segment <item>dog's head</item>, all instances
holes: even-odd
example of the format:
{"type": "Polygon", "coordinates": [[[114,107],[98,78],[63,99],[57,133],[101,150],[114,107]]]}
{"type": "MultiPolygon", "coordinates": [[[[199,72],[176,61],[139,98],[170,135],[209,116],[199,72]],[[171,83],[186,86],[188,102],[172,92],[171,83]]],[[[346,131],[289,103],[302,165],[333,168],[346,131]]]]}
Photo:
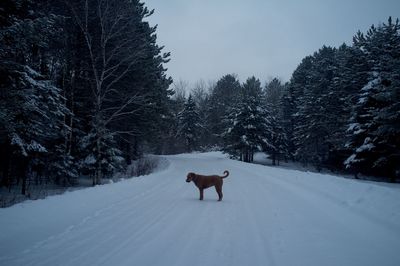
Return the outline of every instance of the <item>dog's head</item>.
{"type": "Polygon", "coordinates": [[[191,182],[195,176],[195,174],[191,172],[190,171],[187,175],[186,183],[187,182],[191,182]]]}

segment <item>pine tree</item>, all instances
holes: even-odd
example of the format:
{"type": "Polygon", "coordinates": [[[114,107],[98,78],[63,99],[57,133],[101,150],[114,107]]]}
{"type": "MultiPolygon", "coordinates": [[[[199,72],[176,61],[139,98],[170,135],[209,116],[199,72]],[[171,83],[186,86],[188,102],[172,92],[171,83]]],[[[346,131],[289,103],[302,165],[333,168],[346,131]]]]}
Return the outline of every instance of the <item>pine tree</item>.
{"type": "Polygon", "coordinates": [[[372,26],[365,37],[360,39],[359,48],[364,55],[371,64],[371,69],[369,73],[368,83],[360,90],[357,104],[355,106],[349,129],[352,134],[348,147],[352,148],[353,154],[345,161],[346,167],[352,167],[361,172],[370,173],[381,176],[388,175],[393,182],[399,174],[399,168],[398,163],[400,159],[400,142],[398,137],[400,133],[400,103],[399,105],[400,85],[399,79],[400,73],[400,27],[398,19],[394,24],[390,17],[388,22],[376,27],[372,26]]]}
{"type": "Polygon", "coordinates": [[[309,78],[310,73],[312,68],[314,58],[311,56],[306,56],[302,61],[293,73],[287,89],[287,92],[285,96],[283,105],[284,119],[284,131],[287,137],[287,142],[288,152],[287,157],[297,160],[300,160],[299,154],[296,153],[297,149],[301,146],[301,137],[299,131],[304,125],[304,121],[301,120],[299,116],[299,110],[302,104],[302,98],[306,87],[310,83],[309,78]]]}
{"type": "Polygon", "coordinates": [[[178,134],[179,124],[179,120],[178,116],[184,108],[186,101],[186,92],[188,84],[182,80],[181,80],[174,84],[174,94],[170,101],[169,111],[166,115],[166,119],[168,120],[168,124],[164,128],[164,133],[163,135],[165,139],[164,146],[164,153],[169,154],[173,154],[185,152],[186,150],[185,140],[178,134]]]}
{"type": "Polygon", "coordinates": [[[359,89],[366,83],[368,66],[365,57],[361,56],[357,48],[343,44],[336,50],[334,63],[336,69],[334,77],[329,86],[330,93],[326,95],[326,104],[327,122],[329,126],[329,133],[327,140],[329,147],[329,157],[326,161],[325,164],[332,169],[343,169],[343,161],[350,155],[346,145],[348,122],[351,116],[352,108],[356,102],[355,98],[359,89]]]}
{"type": "Polygon", "coordinates": [[[196,103],[197,109],[199,113],[200,122],[203,126],[203,130],[200,132],[199,143],[201,150],[206,150],[212,148],[213,143],[211,142],[212,138],[211,130],[207,127],[208,115],[209,117],[208,110],[210,97],[209,92],[213,87],[212,83],[207,85],[203,80],[199,80],[195,85],[192,90],[192,94],[193,98],[196,103]]]}
{"type": "MultiPolygon", "coordinates": [[[[58,88],[52,85],[50,81],[46,80],[41,80],[42,76],[32,69],[27,66],[22,67],[14,64],[14,66],[9,66],[1,72],[5,74],[8,80],[6,82],[7,89],[0,99],[2,107],[0,121],[7,134],[5,146],[10,144],[13,151],[13,155],[21,161],[23,170],[21,176],[23,181],[22,194],[25,194],[25,185],[28,169],[33,161],[31,160],[34,156],[44,163],[48,160],[55,159],[47,156],[52,153],[57,153],[52,144],[63,136],[59,135],[63,128],[63,121],[64,115],[68,113],[68,109],[63,104],[63,99],[58,88]]],[[[38,164],[38,159],[34,161],[38,164]]]]}
{"type": "Polygon", "coordinates": [[[275,78],[266,84],[264,93],[265,95],[265,107],[267,111],[269,122],[268,126],[269,126],[270,135],[269,137],[270,147],[265,150],[267,152],[271,155],[273,165],[276,165],[277,160],[279,165],[280,157],[287,153],[287,144],[286,135],[284,131],[283,119],[282,106],[282,99],[284,91],[284,87],[279,79],[275,78]]]}
{"type": "Polygon", "coordinates": [[[61,185],[74,185],[79,174],[94,173],[94,183],[100,183],[102,176],[110,176],[117,165],[124,165],[122,158],[128,163],[140,155],[141,144],[148,142],[146,150],[155,150],[158,144],[154,139],[161,139],[170,108],[170,78],[166,76],[164,65],[169,59],[169,53],[162,53],[163,47],[156,45],[156,27],[151,27],[145,18],[154,13],[138,0],[131,1],[123,0],[114,1],[108,0],[47,1],[19,0],[7,1],[0,3],[0,86],[2,90],[0,112],[0,182],[9,184],[29,176],[45,176],[51,181],[61,185]],[[9,180],[10,172],[14,172],[17,180],[9,180]],[[41,129],[45,123],[49,130],[41,129]],[[37,105],[41,105],[40,110],[36,110],[37,105]]]}
{"type": "Polygon", "coordinates": [[[328,158],[329,147],[328,138],[330,130],[330,114],[326,111],[330,103],[328,99],[331,97],[331,91],[329,91],[329,87],[335,75],[335,49],[325,46],[313,55],[313,64],[306,75],[307,81],[305,85],[303,94],[299,97],[298,110],[296,117],[298,123],[295,129],[296,143],[296,157],[305,164],[312,163],[320,170],[324,161],[328,158]]]}
{"type": "Polygon", "coordinates": [[[226,130],[223,134],[224,144],[224,152],[228,153],[233,157],[246,162],[252,162],[254,153],[262,150],[273,147],[272,146],[268,137],[271,136],[267,111],[264,107],[260,81],[254,77],[251,77],[243,84],[242,93],[233,106],[229,109],[229,113],[225,119],[226,123],[228,126],[226,130]]]}
{"type": "Polygon", "coordinates": [[[230,109],[233,105],[237,98],[240,92],[241,88],[240,83],[235,75],[231,74],[223,76],[217,83],[211,92],[209,102],[209,108],[207,112],[207,127],[210,131],[212,135],[212,142],[218,145],[222,145],[221,136],[225,131],[226,127],[223,123],[224,119],[228,114],[230,109]]]}
{"type": "Polygon", "coordinates": [[[198,143],[199,139],[203,126],[200,122],[201,121],[199,115],[196,105],[195,101],[193,99],[192,95],[190,95],[186,102],[183,110],[178,114],[179,126],[178,130],[177,135],[182,137],[185,141],[186,147],[186,152],[192,152],[198,148],[198,143]]]}
{"type": "Polygon", "coordinates": [[[159,47],[156,43],[155,27],[150,27],[145,18],[152,15],[153,11],[148,9],[138,0],[130,1],[126,0],[86,1],[81,0],[76,2],[66,2],[83,39],[86,58],[84,64],[88,74],[86,78],[90,83],[88,106],[85,111],[90,120],[86,122],[85,135],[95,137],[91,139],[95,142],[96,162],[95,183],[100,183],[102,178],[106,171],[100,159],[105,152],[103,148],[108,147],[108,140],[111,136],[115,140],[113,148],[123,151],[125,159],[129,162],[132,158],[138,156],[138,142],[153,139],[161,135],[162,131],[159,126],[163,124],[164,118],[163,114],[167,112],[169,97],[171,93],[168,88],[172,80],[166,76],[163,64],[168,62],[169,53],[161,53],[163,47],[159,47]]]}
{"type": "MultiPolygon", "coordinates": [[[[69,113],[60,89],[51,78],[55,71],[49,68],[48,58],[56,53],[51,48],[52,42],[56,40],[60,18],[52,14],[45,14],[39,11],[44,4],[40,1],[15,1],[5,3],[0,9],[5,12],[0,14],[1,25],[0,40],[0,70],[1,74],[0,85],[2,92],[0,96],[0,127],[4,133],[0,145],[10,153],[5,155],[5,162],[9,165],[3,165],[3,179],[11,185],[9,171],[15,171],[18,177],[17,181],[22,180],[22,194],[26,193],[27,179],[35,170],[37,179],[43,172],[44,165],[51,174],[51,168],[61,167],[67,161],[62,156],[59,143],[67,129],[63,120],[69,113]]],[[[55,182],[59,175],[54,175],[55,182]]]]}

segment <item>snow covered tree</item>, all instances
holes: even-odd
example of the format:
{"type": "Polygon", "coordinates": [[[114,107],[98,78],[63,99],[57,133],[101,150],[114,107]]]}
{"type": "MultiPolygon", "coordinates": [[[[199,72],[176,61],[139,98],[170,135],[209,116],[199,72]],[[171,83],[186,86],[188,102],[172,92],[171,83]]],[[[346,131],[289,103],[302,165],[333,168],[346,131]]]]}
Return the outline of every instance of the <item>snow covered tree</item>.
{"type": "Polygon", "coordinates": [[[266,84],[264,92],[265,103],[265,107],[267,112],[269,123],[268,123],[270,135],[268,137],[269,141],[271,145],[265,151],[271,155],[273,166],[278,160],[278,165],[281,157],[287,153],[286,145],[287,145],[286,135],[284,131],[283,126],[282,99],[284,91],[284,87],[279,79],[275,78],[266,84]]]}
{"type": "Polygon", "coordinates": [[[356,103],[350,123],[349,130],[351,134],[351,139],[347,146],[353,150],[352,155],[344,162],[348,168],[354,168],[360,172],[382,176],[388,176],[393,183],[399,175],[400,147],[400,103],[400,28],[399,21],[393,22],[390,17],[388,22],[378,26],[379,27],[372,26],[365,36],[359,35],[355,41],[355,45],[371,65],[367,84],[360,89],[357,103],[356,103]]]}
{"type": "Polygon", "coordinates": [[[330,130],[330,115],[327,111],[327,108],[330,104],[328,100],[331,93],[329,89],[335,74],[335,49],[333,48],[324,46],[317,52],[312,57],[313,62],[311,67],[306,75],[306,81],[303,93],[299,98],[298,103],[298,111],[295,115],[298,123],[295,129],[296,147],[296,157],[304,164],[312,163],[320,170],[324,161],[328,158],[329,148],[328,138],[330,130]]]}
{"type": "Polygon", "coordinates": [[[105,170],[100,159],[103,153],[102,148],[107,146],[105,142],[111,135],[120,137],[121,141],[126,140],[129,145],[120,145],[130,153],[131,144],[135,145],[135,141],[139,138],[146,139],[160,133],[158,126],[162,120],[162,114],[166,111],[169,94],[168,87],[171,81],[165,74],[163,64],[168,61],[169,53],[161,54],[162,47],[156,45],[155,27],[151,27],[144,19],[153,14],[138,0],[131,1],[125,0],[112,1],[108,0],[83,0],[75,2],[67,2],[74,19],[81,32],[85,46],[88,60],[85,62],[89,70],[88,78],[91,86],[90,105],[90,118],[88,134],[94,137],[97,163],[95,177],[95,183],[100,183],[105,170]]]}
{"type": "MultiPolygon", "coordinates": [[[[92,175],[90,176],[95,176],[97,167],[97,162],[101,162],[102,171],[104,175],[112,174],[114,172],[123,168],[125,161],[122,156],[122,152],[118,149],[114,139],[113,135],[108,132],[103,134],[105,137],[101,143],[102,146],[100,147],[102,152],[99,154],[97,151],[97,144],[95,140],[96,136],[95,132],[91,132],[82,138],[79,144],[79,148],[82,154],[83,159],[79,162],[81,173],[92,175]]],[[[97,180],[93,177],[93,185],[98,184],[97,180]]]]}
{"type": "Polygon", "coordinates": [[[199,113],[200,122],[203,126],[203,130],[200,133],[199,141],[200,149],[204,150],[211,147],[214,143],[211,142],[212,138],[211,130],[207,126],[207,122],[209,114],[208,112],[209,108],[209,103],[210,97],[209,92],[213,89],[215,85],[211,82],[207,83],[203,80],[198,80],[195,84],[191,92],[193,99],[196,103],[197,109],[199,113]]]}
{"type": "Polygon", "coordinates": [[[237,98],[240,93],[241,87],[240,83],[237,78],[235,74],[229,74],[224,76],[217,82],[215,86],[210,93],[209,106],[207,117],[207,127],[210,131],[212,135],[212,142],[218,145],[221,145],[221,137],[226,128],[226,127],[223,123],[224,119],[228,114],[229,110],[233,105],[237,98]]]}
{"type": "Polygon", "coordinates": [[[179,123],[177,135],[183,138],[185,142],[186,146],[186,152],[192,152],[198,148],[198,143],[201,132],[203,129],[203,125],[199,122],[201,122],[195,101],[194,102],[193,98],[190,94],[184,106],[184,108],[178,115],[178,119],[179,123]]]}
{"type": "Polygon", "coordinates": [[[296,122],[294,118],[295,101],[293,97],[293,93],[292,88],[289,83],[286,87],[281,98],[280,105],[282,114],[281,121],[282,130],[285,137],[284,144],[284,156],[285,160],[294,160],[295,149],[294,138],[294,126],[296,122]]]}
{"type": "Polygon", "coordinates": [[[399,120],[398,114],[399,38],[399,21],[393,22],[390,17],[388,22],[377,27],[372,26],[366,35],[358,31],[354,37],[352,46],[342,45],[338,48],[323,47],[311,56],[306,57],[294,72],[282,99],[283,127],[288,138],[287,145],[289,152],[295,150],[295,158],[305,164],[312,163],[319,169],[323,167],[329,167],[333,169],[343,169],[343,160],[347,168],[356,172],[384,176],[389,176],[393,182],[399,174],[397,163],[399,157],[398,128],[399,120]]]}
{"type": "Polygon", "coordinates": [[[52,85],[50,81],[40,79],[44,78],[35,71],[27,66],[9,66],[2,64],[8,69],[0,69],[0,72],[5,75],[6,79],[2,85],[6,87],[0,98],[0,102],[2,107],[0,111],[0,123],[7,134],[4,145],[11,145],[13,155],[24,164],[21,167],[26,169],[22,173],[22,194],[25,194],[25,185],[28,169],[31,165],[33,156],[43,162],[54,159],[54,157],[46,157],[52,153],[58,153],[54,149],[54,143],[60,138],[62,138],[63,122],[64,115],[69,112],[62,103],[64,102],[59,89],[52,85]]]}
{"type": "Polygon", "coordinates": [[[173,96],[170,98],[167,112],[163,114],[165,123],[161,127],[162,131],[160,135],[158,154],[173,154],[185,152],[187,147],[186,147],[184,139],[178,135],[179,124],[179,120],[178,116],[184,108],[186,101],[186,93],[189,89],[189,83],[183,80],[179,80],[173,83],[173,96]]]}
{"type": "Polygon", "coordinates": [[[246,162],[252,162],[254,153],[257,151],[273,147],[267,137],[271,135],[269,124],[269,117],[263,103],[261,84],[259,80],[254,77],[250,77],[243,86],[240,97],[236,100],[234,105],[230,108],[225,120],[228,127],[223,134],[224,144],[223,151],[234,157],[246,162]]]}
{"type": "Polygon", "coordinates": [[[349,149],[345,146],[347,135],[348,122],[351,116],[352,109],[356,101],[356,96],[359,90],[366,82],[368,69],[367,62],[364,57],[359,54],[359,50],[354,47],[343,44],[336,50],[334,63],[336,69],[332,80],[329,85],[329,94],[325,96],[327,118],[326,118],[329,129],[329,134],[327,137],[327,141],[329,149],[328,159],[323,163],[328,167],[332,169],[343,169],[343,162],[349,155],[349,149]]]}
{"type": "Polygon", "coordinates": [[[44,14],[38,11],[44,6],[42,1],[14,1],[4,3],[1,9],[0,18],[1,22],[0,35],[0,86],[2,90],[0,97],[0,127],[4,133],[0,145],[10,154],[2,155],[6,160],[2,167],[3,177],[10,186],[12,180],[10,175],[11,169],[18,174],[12,178],[18,183],[22,179],[22,194],[26,193],[27,180],[28,176],[32,176],[32,172],[36,172],[36,176],[44,173],[43,166],[47,166],[47,171],[53,173],[53,180],[56,181],[61,175],[59,171],[54,172],[50,169],[61,168],[65,178],[76,177],[72,169],[65,171],[71,166],[69,159],[63,157],[63,151],[60,142],[68,131],[64,121],[65,116],[69,114],[61,91],[50,78],[54,72],[50,67],[48,59],[54,52],[51,48],[51,43],[57,39],[60,18],[52,14],[44,14]]]}
{"type": "Polygon", "coordinates": [[[159,144],[153,139],[161,139],[169,111],[171,78],[167,77],[163,64],[168,61],[169,53],[162,53],[163,48],[156,44],[156,27],[151,27],[145,19],[154,12],[147,9],[141,1],[79,0],[75,1],[9,0],[0,2],[0,86],[2,90],[0,97],[0,183],[15,184],[28,177],[42,175],[52,182],[62,185],[74,185],[80,172],[94,173],[94,183],[100,183],[102,175],[112,175],[112,170],[123,163],[122,158],[128,163],[139,156],[140,143],[149,143],[147,149],[153,149],[159,144]]]}
{"type": "Polygon", "coordinates": [[[298,66],[293,73],[289,83],[287,89],[282,105],[284,118],[283,127],[284,125],[284,131],[287,137],[287,142],[288,152],[287,156],[292,159],[299,160],[299,156],[295,153],[301,144],[301,140],[297,133],[300,128],[304,126],[304,121],[299,120],[299,109],[301,104],[301,98],[303,95],[305,89],[309,82],[309,74],[311,70],[313,62],[313,56],[306,56],[298,66]]]}

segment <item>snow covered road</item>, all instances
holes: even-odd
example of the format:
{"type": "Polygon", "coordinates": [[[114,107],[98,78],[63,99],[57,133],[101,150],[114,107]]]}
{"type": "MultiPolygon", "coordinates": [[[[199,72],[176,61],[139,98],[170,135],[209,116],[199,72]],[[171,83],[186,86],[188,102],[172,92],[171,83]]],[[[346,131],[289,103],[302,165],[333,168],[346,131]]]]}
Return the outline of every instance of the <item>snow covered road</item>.
{"type": "Polygon", "coordinates": [[[219,153],[166,156],[170,164],[167,169],[146,177],[136,178],[113,184],[76,191],[38,201],[22,203],[6,209],[0,209],[0,265],[192,265],[283,265],[326,265],[355,266],[400,265],[400,186],[357,181],[326,175],[247,164],[227,159],[219,153]],[[230,170],[230,176],[224,180],[224,200],[217,203],[217,194],[213,188],[205,190],[205,201],[198,201],[198,191],[194,184],[185,182],[186,173],[190,171],[206,174],[221,174],[225,170],[230,170]]]}

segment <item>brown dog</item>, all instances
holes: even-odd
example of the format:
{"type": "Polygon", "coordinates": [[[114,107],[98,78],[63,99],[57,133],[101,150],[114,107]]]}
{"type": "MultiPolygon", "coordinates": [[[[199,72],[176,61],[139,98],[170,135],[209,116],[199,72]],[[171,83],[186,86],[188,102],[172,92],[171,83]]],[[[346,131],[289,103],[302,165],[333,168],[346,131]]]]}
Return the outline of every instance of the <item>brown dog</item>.
{"type": "Polygon", "coordinates": [[[222,191],[223,179],[224,178],[226,178],[229,174],[228,170],[224,171],[225,176],[211,175],[209,176],[199,175],[191,172],[187,174],[187,177],[186,182],[190,182],[193,181],[198,188],[200,192],[200,200],[203,200],[203,190],[212,186],[215,186],[215,188],[217,192],[219,197],[219,201],[221,201],[223,197],[222,191]]]}

